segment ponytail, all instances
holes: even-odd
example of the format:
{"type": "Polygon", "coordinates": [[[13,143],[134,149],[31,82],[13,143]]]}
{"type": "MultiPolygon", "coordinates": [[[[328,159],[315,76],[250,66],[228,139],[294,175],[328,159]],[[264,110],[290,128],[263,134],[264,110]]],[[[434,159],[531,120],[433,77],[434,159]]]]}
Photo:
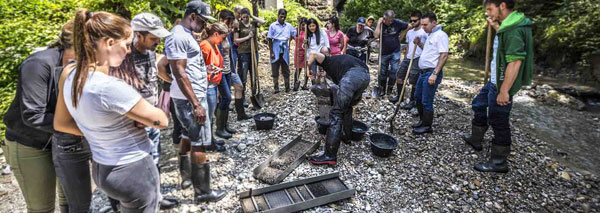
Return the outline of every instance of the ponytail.
{"type": "Polygon", "coordinates": [[[132,31],[129,21],[119,16],[105,12],[95,12],[93,13],[86,9],[78,9],[73,22],[73,48],[77,59],[75,76],[72,85],[72,96],[73,106],[76,107],[86,81],[90,71],[96,69],[96,60],[97,42],[107,38],[112,38],[116,40],[121,39],[125,39],[131,36],[132,31]]]}
{"type": "Polygon", "coordinates": [[[200,35],[201,40],[206,40],[216,32],[220,34],[227,34],[228,32],[228,28],[224,23],[218,22],[217,23],[211,24],[207,24],[206,26],[200,35]]]}

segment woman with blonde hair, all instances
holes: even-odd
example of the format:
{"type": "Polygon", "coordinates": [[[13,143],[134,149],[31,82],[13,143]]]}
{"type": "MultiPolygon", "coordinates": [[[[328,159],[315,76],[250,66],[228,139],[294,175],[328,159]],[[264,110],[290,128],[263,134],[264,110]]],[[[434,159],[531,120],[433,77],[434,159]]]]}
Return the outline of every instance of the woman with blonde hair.
{"type": "Polygon", "coordinates": [[[168,126],[168,120],[164,112],[148,103],[135,89],[120,79],[108,75],[109,67],[118,67],[129,52],[133,38],[133,32],[129,22],[123,18],[107,12],[91,12],[86,9],[81,9],[76,12],[74,20],[73,45],[77,60],[75,66],[67,67],[60,78],[58,100],[54,120],[54,126],[57,131],[85,136],[92,152],[92,176],[97,186],[110,197],[119,200],[122,212],[157,212],[160,199],[158,171],[151,156],[152,146],[144,129],[136,127],[135,122],[163,130],[168,126]]]}

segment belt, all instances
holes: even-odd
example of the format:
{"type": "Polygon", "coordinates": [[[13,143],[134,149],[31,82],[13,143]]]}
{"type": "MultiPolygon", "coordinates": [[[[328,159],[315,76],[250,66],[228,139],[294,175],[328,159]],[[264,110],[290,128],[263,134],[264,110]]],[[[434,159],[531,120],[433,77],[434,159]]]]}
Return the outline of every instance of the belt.
{"type": "Polygon", "coordinates": [[[436,69],[434,68],[425,68],[427,69],[423,69],[419,70],[422,72],[420,73],[425,73],[434,71],[436,69]]]}

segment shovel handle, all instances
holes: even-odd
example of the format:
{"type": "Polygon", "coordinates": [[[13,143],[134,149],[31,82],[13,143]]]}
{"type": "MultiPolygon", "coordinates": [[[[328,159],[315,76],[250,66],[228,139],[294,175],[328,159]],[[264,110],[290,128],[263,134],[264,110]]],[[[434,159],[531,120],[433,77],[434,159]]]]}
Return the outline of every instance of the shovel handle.
{"type": "Polygon", "coordinates": [[[484,83],[487,83],[489,79],[489,77],[491,70],[491,62],[490,58],[491,56],[492,36],[492,29],[491,25],[488,24],[486,45],[485,72],[484,83]]]}
{"type": "Polygon", "coordinates": [[[400,96],[395,108],[394,113],[391,117],[388,118],[389,121],[390,119],[390,132],[393,132],[393,122],[399,110],[400,106],[403,101],[405,89],[407,84],[408,77],[410,74],[414,58],[415,53],[417,48],[417,45],[414,45],[414,47],[412,51],[412,56],[413,56],[410,60],[408,68],[404,78],[403,85],[402,87],[400,96]]]}

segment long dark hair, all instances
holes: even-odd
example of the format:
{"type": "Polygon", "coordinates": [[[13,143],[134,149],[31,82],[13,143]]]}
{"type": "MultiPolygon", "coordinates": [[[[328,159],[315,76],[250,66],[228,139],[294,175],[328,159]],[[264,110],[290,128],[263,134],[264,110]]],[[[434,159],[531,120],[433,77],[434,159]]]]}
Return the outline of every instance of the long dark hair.
{"type": "MultiPolygon", "coordinates": [[[[320,33],[320,29],[319,24],[317,20],[313,18],[310,18],[307,23],[307,29],[310,25],[311,24],[315,24],[316,26],[315,32],[314,33],[316,38],[316,42],[319,46],[320,42],[320,37],[321,37],[320,33]]],[[[310,39],[312,37],[313,33],[312,33],[309,28],[307,31],[307,38],[310,39]]]]}
{"type": "Polygon", "coordinates": [[[339,31],[340,30],[339,21],[338,17],[336,16],[334,16],[330,18],[329,21],[333,24],[335,29],[337,30],[335,31],[339,31]]]}
{"type": "Polygon", "coordinates": [[[97,42],[105,38],[122,39],[126,39],[131,35],[132,31],[129,21],[117,15],[105,12],[95,12],[93,13],[86,9],[79,9],[75,14],[73,30],[73,45],[76,58],[76,71],[72,85],[72,103],[74,107],[76,107],[83,90],[84,85],[87,79],[91,66],[95,69],[96,64],[97,42]]]}

